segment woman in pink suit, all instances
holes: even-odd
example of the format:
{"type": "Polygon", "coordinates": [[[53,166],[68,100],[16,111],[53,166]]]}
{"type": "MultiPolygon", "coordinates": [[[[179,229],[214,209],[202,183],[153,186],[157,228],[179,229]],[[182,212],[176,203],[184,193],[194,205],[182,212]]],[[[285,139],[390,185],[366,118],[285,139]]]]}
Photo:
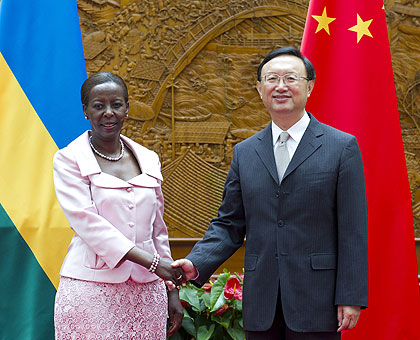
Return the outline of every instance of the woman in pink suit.
{"type": "Polygon", "coordinates": [[[87,79],[82,86],[81,93],[84,114],[91,124],[91,131],[87,131],[55,154],[54,161],[54,182],[58,200],[72,228],[75,232],[60,272],[61,277],[56,297],[55,310],[55,339],[135,339],[160,340],[165,339],[168,304],[170,321],[169,336],[181,326],[183,310],[179,300],[177,288],[167,293],[164,279],[178,285],[182,280],[182,271],[171,267],[172,260],[169,246],[167,230],[163,218],[163,198],[160,184],[162,180],[158,155],[120,134],[121,129],[129,108],[127,86],[120,77],[111,73],[97,73],[87,79]]]}

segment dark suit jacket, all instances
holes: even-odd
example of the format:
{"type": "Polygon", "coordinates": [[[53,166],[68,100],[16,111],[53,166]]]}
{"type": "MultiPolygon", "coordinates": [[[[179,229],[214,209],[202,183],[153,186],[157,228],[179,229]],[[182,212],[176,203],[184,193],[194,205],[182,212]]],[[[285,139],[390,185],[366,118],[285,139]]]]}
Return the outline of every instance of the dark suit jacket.
{"type": "Polygon", "coordinates": [[[234,149],[231,167],[226,180],[222,202],[217,217],[213,219],[203,239],[197,243],[187,258],[193,262],[200,274],[200,284],[205,283],[216,269],[242,245],[246,234],[245,269],[243,304],[244,329],[254,331],[263,331],[270,327],[274,318],[278,294],[280,286],[282,308],[286,323],[290,329],[300,332],[333,331],[337,330],[337,305],[353,305],[367,307],[368,297],[367,212],[363,167],[360,151],[355,137],[321,123],[310,114],[311,121],[285,173],[283,180],[279,184],[273,152],[271,124],[262,131],[238,144],[234,149]]]}

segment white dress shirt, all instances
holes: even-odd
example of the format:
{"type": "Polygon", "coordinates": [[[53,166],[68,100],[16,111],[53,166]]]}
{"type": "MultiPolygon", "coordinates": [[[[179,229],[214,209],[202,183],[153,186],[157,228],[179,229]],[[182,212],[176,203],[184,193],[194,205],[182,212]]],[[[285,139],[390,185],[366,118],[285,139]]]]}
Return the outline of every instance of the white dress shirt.
{"type": "MultiPolygon", "coordinates": [[[[303,136],[310,122],[309,115],[305,112],[302,118],[286,131],[289,133],[289,137],[286,142],[286,146],[291,160],[297,148],[299,143],[303,136]]],[[[273,122],[272,123],[273,151],[278,142],[280,134],[284,131],[273,122]]]]}

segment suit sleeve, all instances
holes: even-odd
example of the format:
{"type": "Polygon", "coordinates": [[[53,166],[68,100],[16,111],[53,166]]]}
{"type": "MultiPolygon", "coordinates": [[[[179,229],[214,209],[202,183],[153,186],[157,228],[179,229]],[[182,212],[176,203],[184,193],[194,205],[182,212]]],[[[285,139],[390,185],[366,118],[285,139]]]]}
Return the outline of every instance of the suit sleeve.
{"type": "Polygon", "coordinates": [[[225,182],[221,206],[219,208],[217,217],[212,220],[209,227],[202,240],[197,243],[187,258],[192,261],[195,266],[198,270],[200,275],[196,282],[199,285],[205,284],[215,270],[237,250],[243,245],[246,230],[239,172],[239,155],[238,148],[234,147],[233,158],[229,172],[225,182]]]}
{"type": "Polygon", "coordinates": [[[364,309],[368,304],[368,268],[367,207],[363,165],[360,151],[356,140],[354,136],[344,149],[341,159],[337,187],[338,248],[337,271],[335,305],[351,305],[360,306],[364,309]]]}
{"type": "Polygon", "coordinates": [[[96,254],[102,258],[111,269],[116,266],[129,250],[136,245],[128,239],[116,228],[107,220],[98,214],[95,204],[92,200],[90,190],[90,182],[88,178],[82,176],[76,162],[68,150],[66,151],[60,150],[55,154],[53,162],[54,176],[54,182],[57,198],[71,227],[77,234],[96,254]]]}

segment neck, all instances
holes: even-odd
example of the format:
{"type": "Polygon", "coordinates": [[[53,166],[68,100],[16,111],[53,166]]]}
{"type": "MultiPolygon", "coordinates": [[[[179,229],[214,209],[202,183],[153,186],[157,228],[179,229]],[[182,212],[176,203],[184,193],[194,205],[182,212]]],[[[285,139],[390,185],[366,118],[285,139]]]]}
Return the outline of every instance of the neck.
{"type": "Polygon", "coordinates": [[[93,134],[90,135],[92,136],[91,141],[92,143],[97,150],[108,155],[119,154],[121,151],[120,135],[116,135],[118,136],[113,140],[103,140],[94,136],[93,134]]]}
{"type": "Polygon", "coordinates": [[[280,128],[284,131],[288,130],[291,127],[295,124],[302,118],[306,111],[302,111],[302,112],[298,114],[291,112],[287,114],[271,115],[273,122],[280,128]]]}

